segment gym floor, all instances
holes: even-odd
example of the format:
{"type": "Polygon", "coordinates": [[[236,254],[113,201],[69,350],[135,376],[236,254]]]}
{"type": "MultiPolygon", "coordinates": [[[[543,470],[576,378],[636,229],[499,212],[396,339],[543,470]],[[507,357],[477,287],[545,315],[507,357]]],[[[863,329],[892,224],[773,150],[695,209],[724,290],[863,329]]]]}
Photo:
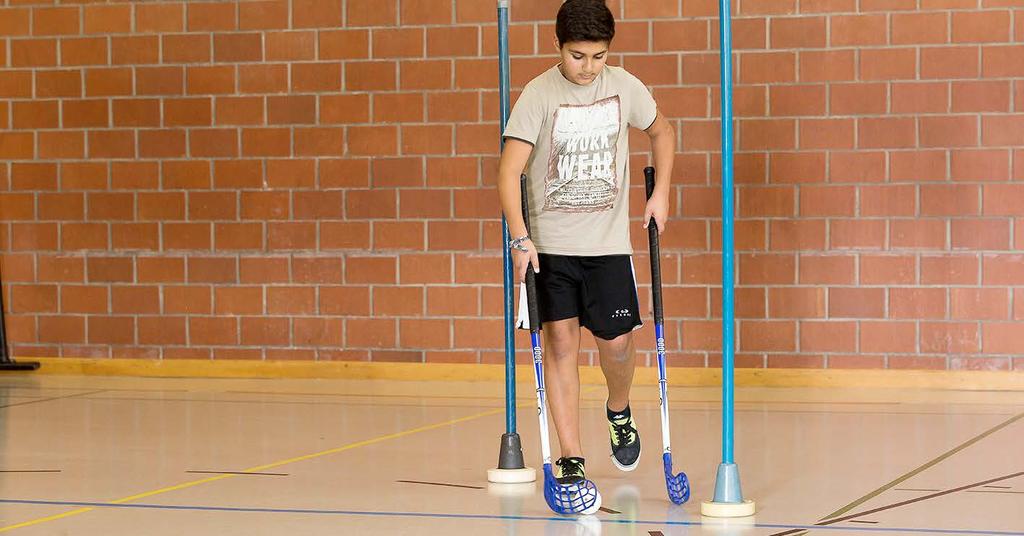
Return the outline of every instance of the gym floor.
{"type": "MultiPolygon", "coordinates": [[[[621,474],[609,461],[603,408],[604,387],[588,387],[584,394],[584,439],[588,452],[588,473],[603,493],[605,510],[580,521],[550,513],[536,484],[507,490],[486,483],[486,469],[495,466],[499,437],[504,428],[502,385],[486,382],[414,382],[339,380],[216,380],[14,375],[0,377],[0,532],[29,535],[192,534],[244,535],[321,534],[655,535],[956,534],[1024,535],[1024,393],[879,389],[740,388],[737,395],[737,455],[745,497],[757,501],[756,517],[725,523],[700,516],[700,500],[711,498],[720,451],[720,402],[717,388],[671,388],[674,463],[688,473],[694,493],[688,505],[674,506],[666,499],[661,469],[657,392],[653,386],[636,386],[631,405],[646,447],[637,471],[621,474]]],[[[540,469],[532,385],[519,385],[519,425],[528,465],[540,469]]]]}

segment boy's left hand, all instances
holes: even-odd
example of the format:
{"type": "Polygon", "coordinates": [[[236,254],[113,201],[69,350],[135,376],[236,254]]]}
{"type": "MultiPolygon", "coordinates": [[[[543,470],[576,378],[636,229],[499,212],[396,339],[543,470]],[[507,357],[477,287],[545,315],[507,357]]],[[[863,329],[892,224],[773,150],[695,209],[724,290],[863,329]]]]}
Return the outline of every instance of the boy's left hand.
{"type": "Polygon", "coordinates": [[[667,222],[669,207],[667,196],[655,194],[647,201],[643,221],[643,228],[648,229],[651,218],[653,217],[658,229],[659,235],[664,233],[667,222]]]}

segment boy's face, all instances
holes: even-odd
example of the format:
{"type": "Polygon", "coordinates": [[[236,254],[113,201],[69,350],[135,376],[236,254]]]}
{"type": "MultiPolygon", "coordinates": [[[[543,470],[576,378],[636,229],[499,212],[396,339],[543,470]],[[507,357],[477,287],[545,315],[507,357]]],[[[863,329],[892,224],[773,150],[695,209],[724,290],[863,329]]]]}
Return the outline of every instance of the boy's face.
{"type": "Polygon", "coordinates": [[[604,68],[607,60],[609,43],[605,41],[570,41],[563,45],[559,43],[556,36],[555,43],[561,56],[562,65],[561,69],[563,76],[572,82],[581,85],[588,85],[594,81],[604,68]]]}

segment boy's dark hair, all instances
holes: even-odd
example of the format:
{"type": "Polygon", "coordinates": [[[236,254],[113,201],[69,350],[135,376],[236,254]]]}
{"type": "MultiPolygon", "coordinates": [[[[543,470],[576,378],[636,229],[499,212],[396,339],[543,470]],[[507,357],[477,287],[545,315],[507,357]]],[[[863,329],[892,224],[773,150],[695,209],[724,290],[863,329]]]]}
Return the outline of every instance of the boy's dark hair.
{"type": "Polygon", "coordinates": [[[603,0],[566,0],[562,5],[557,14],[555,31],[560,47],[567,43],[584,41],[595,42],[605,41],[611,42],[615,33],[615,21],[613,15],[603,0]]]}

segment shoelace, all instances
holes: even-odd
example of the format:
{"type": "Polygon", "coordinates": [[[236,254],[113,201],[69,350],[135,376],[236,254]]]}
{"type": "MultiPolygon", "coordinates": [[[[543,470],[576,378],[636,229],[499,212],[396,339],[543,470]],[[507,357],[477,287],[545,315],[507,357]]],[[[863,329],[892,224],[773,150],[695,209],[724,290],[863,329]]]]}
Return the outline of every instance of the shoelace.
{"type": "Polygon", "coordinates": [[[613,429],[616,436],[616,446],[630,443],[632,439],[633,435],[636,431],[635,427],[632,426],[631,421],[627,421],[621,425],[612,420],[613,429]]]}
{"type": "Polygon", "coordinates": [[[574,460],[567,458],[563,458],[556,461],[556,465],[561,468],[561,477],[578,476],[582,476],[583,472],[582,468],[582,464],[574,460]]]}

